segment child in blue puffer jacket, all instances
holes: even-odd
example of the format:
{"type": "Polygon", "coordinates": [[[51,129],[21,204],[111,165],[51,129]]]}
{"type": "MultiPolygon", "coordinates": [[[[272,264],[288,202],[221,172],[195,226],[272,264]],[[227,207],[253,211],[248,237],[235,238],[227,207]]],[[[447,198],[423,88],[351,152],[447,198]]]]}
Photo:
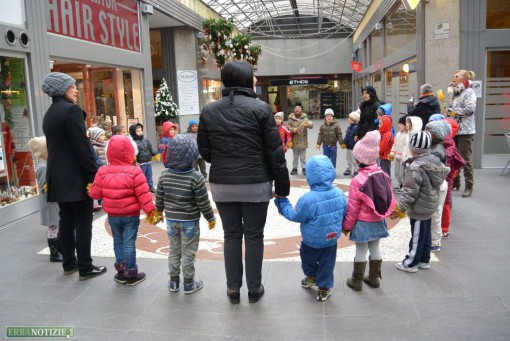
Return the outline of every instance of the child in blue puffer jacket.
{"type": "Polygon", "coordinates": [[[318,287],[317,301],[325,301],[330,297],[333,284],[333,273],[336,261],[337,241],[341,234],[343,220],[345,216],[347,202],[343,191],[332,185],[337,174],[329,158],[323,155],[318,155],[311,158],[306,165],[306,175],[311,191],[304,194],[298,201],[295,209],[287,198],[277,197],[274,201],[280,213],[289,220],[300,223],[302,238],[300,253],[303,271],[306,276],[301,282],[302,287],[307,288],[314,286],[318,287]]]}

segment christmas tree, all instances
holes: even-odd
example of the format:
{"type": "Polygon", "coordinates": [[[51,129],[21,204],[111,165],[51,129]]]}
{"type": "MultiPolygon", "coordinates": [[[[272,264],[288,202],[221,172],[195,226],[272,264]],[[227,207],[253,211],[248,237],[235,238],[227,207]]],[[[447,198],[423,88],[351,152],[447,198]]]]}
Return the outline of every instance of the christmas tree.
{"type": "Polygon", "coordinates": [[[159,118],[164,121],[168,121],[171,118],[177,117],[179,115],[179,111],[176,103],[174,102],[171,94],[165,79],[162,79],[161,84],[156,94],[155,102],[155,117],[159,118]]]}

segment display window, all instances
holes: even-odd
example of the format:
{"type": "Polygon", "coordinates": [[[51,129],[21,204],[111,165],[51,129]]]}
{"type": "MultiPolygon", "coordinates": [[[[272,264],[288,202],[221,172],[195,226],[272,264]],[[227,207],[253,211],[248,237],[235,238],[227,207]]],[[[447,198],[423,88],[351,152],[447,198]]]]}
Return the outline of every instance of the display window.
{"type": "Polygon", "coordinates": [[[209,79],[203,78],[202,81],[202,102],[203,106],[204,106],[215,101],[216,101],[221,98],[221,86],[222,84],[220,80],[209,79]]]}
{"type": "Polygon", "coordinates": [[[108,66],[85,64],[72,63],[61,61],[54,61],[52,71],[66,73],[76,79],[76,84],[79,91],[78,100],[78,104],[87,114],[87,127],[94,126],[98,126],[102,128],[110,135],[113,127],[119,125],[123,125],[127,128],[134,123],[140,123],[144,124],[143,101],[142,85],[141,80],[141,71],[134,69],[124,69],[108,66]]]}
{"type": "Polygon", "coordinates": [[[0,140],[0,208],[20,202],[38,193],[35,172],[34,161],[28,147],[28,141],[32,136],[30,109],[28,103],[25,58],[8,57],[0,55],[0,118],[2,129],[2,136],[0,140]]]}

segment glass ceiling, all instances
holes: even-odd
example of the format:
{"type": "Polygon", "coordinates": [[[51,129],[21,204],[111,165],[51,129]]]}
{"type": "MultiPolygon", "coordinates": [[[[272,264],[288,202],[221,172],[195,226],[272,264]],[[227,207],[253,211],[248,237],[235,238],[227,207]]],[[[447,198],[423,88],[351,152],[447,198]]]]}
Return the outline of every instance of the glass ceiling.
{"type": "Polygon", "coordinates": [[[334,37],[349,36],[358,26],[372,0],[201,0],[224,18],[233,18],[235,25],[240,31],[248,33],[255,37],[278,38],[301,38],[334,37]]]}

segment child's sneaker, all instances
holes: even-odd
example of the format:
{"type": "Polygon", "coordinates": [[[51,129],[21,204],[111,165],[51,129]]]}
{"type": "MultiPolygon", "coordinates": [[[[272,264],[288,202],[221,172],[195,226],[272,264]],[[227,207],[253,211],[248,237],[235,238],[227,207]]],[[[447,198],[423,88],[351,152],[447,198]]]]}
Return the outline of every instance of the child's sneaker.
{"type": "Polygon", "coordinates": [[[431,246],[430,251],[433,252],[440,252],[441,246],[439,245],[435,246],[431,246]]]}
{"type": "Polygon", "coordinates": [[[187,283],[185,281],[184,286],[184,294],[191,294],[203,288],[203,281],[201,280],[193,280],[193,282],[187,283]]]}
{"type": "Polygon", "coordinates": [[[318,290],[317,301],[324,301],[329,300],[327,299],[331,296],[331,292],[330,289],[320,289],[318,290]]]}
{"type": "Polygon", "coordinates": [[[315,277],[306,276],[301,282],[301,286],[304,288],[309,288],[313,286],[315,286],[315,277]]]}
{"type": "Polygon", "coordinates": [[[418,272],[418,266],[412,267],[407,267],[401,262],[397,263],[396,264],[396,268],[400,270],[405,272],[414,273],[418,272]]]}
{"type": "Polygon", "coordinates": [[[430,269],[431,266],[430,263],[421,263],[421,261],[418,265],[419,268],[422,269],[430,269]]]}
{"type": "Polygon", "coordinates": [[[352,176],[353,178],[358,175],[358,171],[354,171],[352,174],[352,176]]]}
{"type": "Polygon", "coordinates": [[[352,173],[350,169],[346,169],[343,173],[344,176],[351,175],[352,173]]]}
{"type": "Polygon", "coordinates": [[[168,283],[168,288],[170,292],[178,292],[180,289],[180,281],[179,279],[175,280],[170,279],[168,283]]]}
{"type": "Polygon", "coordinates": [[[442,235],[443,240],[444,239],[448,239],[450,234],[448,233],[450,232],[443,232],[442,235]]]}

